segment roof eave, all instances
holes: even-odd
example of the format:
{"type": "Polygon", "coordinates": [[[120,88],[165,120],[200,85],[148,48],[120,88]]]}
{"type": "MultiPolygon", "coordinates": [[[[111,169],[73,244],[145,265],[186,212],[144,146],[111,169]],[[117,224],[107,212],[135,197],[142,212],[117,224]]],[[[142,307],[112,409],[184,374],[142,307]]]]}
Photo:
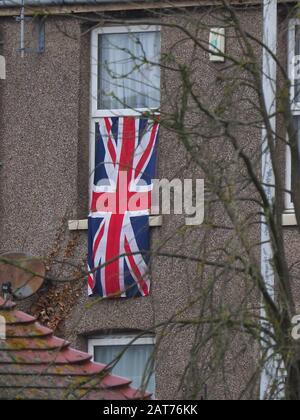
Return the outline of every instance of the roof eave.
{"type": "MultiPolygon", "coordinates": [[[[98,13],[139,10],[145,10],[166,9],[192,7],[206,7],[221,4],[220,0],[206,0],[202,2],[198,0],[175,0],[171,1],[149,0],[140,1],[134,0],[102,0],[81,2],[69,0],[69,2],[63,2],[66,4],[58,4],[49,0],[40,0],[38,5],[26,4],[26,15],[34,15],[38,14],[49,15],[68,15],[84,13],[98,13]]],[[[7,1],[4,5],[0,0],[0,16],[14,16],[18,15],[20,6],[7,6],[7,1]]],[[[231,3],[241,6],[259,5],[263,4],[261,0],[231,0],[231,3]]],[[[279,3],[293,3],[293,0],[278,0],[279,3]]]]}

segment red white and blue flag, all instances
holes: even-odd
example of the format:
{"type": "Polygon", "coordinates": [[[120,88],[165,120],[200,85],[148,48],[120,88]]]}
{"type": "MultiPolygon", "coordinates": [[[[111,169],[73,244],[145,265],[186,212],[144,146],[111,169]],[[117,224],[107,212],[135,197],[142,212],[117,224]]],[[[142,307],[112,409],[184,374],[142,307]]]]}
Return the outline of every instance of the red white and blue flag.
{"type": "Polygon", "coordinates": [[[89,223],[89,253],[88,257],[89,265],[88,287],[90,295],[105,297],[125,297],[148,296],[150,291],[149,258],[150,245],[149,222],[153,185],[152,181],[155,176],[159,123],[143,118],[123,117],[103,118],[96,125],[95,163],[94,176],[89,223]]]}

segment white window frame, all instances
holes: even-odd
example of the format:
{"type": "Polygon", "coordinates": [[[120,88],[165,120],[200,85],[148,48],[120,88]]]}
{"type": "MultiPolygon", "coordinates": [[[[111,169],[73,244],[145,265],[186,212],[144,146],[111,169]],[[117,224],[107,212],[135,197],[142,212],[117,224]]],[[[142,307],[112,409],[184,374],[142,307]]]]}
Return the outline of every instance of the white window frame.
{"type": "Polygon", "coordinates": [[[97,28],[92,31],[91,40],[91,90],[90,94],[91,100],[91,113],[92,119],[117,116],[138,116],[150,110],[147,108],[140,108],[135,110],[131,109],[125,109],[99,110],[98,107],[98,39],[99,35],[104,34],[136,33],[145,32],[161,32],[161,27],[157,25],[149,25],[145,26],[137,25],[129,25],[127,26],[113,26],[97,28]]]}
{"type": "MultiPolygon", "coordinates": [[[[295,52],[296,40],[296,26],[300,26],[300,19],[290,19],[288,27],[288,75],[292,82],[290,90],[291,105],[291,109],[293,116],[300,116],[300,103],[294,103],[295,93],[294,80],[292,80],[293,64],[295,52]]],[[[287,144],[286,151],[286,181],[285,183],[287,191],[291,191],[292,178],[291,167],[291,153],[290,148],[287,144]]],[[[291,195],[287,192],[285,195],[285,213],[294,213],[294,206],[292,200],[291,195]]]]}
{"type": "MultiPolygon", "coordinates": [[[[291,191],[292,174],[291,173],[291,152],[289,146],[287,146],[286,149],[286,189],[287,191],[291,191]]],[[[294,207],[290,193],[286,192],[285,195],[285,212],[288,213],[294,213],[294,207]]]]}
{"type": "Polygon", "coordinates": [[[155,346],[156,341],[154,336],[146,336],[138,338],[133,342],[137,335],[131,334],[123,335],[119,335],[110,335],[91,338],[88,341],[88,352],[92,357],[93,362],[94,360],[94,348],[100,346],[124,346],[147,345],[151,345],[155,346]]]}

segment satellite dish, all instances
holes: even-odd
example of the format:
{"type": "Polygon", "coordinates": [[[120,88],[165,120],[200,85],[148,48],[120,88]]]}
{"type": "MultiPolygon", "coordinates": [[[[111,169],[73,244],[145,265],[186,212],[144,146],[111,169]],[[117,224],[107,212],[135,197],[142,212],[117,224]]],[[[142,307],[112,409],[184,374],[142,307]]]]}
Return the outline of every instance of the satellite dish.
{"type": "Polygon", "coordinates": [[[0,255],[0,287],[6,284],[11,284],[11,291],[14,298],[21,300],[29,297],[36,293],[40,289],[44,282],[46,271],[45,264],[41,259],[33,257],[30,255],[22,253],[15,253],[7,253],[0,255]]]}

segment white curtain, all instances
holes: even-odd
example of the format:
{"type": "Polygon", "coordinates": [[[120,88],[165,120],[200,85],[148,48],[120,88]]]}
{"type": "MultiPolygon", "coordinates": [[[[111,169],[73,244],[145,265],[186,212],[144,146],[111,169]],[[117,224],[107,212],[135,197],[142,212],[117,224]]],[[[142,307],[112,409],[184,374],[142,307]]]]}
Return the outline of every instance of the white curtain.
{"type": "Polygon", "coordinates": [[[128,33],[99,35],[99,63],[98,90],[99,94],[98,101],[98,109],[121,109],[128,108],[132,109],[145,108],[159,108],[160,102],[160,69],[159,65],[154,65],[149,63],[159,63],[160,51],[160,32],[146,32],[142,33],[128,33]]]}
{"type": "MultiPolygon", "coordinates": [[[[148,360],[153,355],[154,347],[153,345],[130,345],[118,363],[112,371],[113,374],[127,378],[132,380],[132,386],[138,389],[141,387],[143,379],[143,375],[146,375],[146,380],[150,371],[146,372],[148,360]]],[[[105,364],[109,364],[120,355],[120,354],[127,346],[94,346],[94,361],[105,364]]],[[[155,390],[155,378],[153,372],[147,388],[148,391],[154,394],[155,390]]]]}

